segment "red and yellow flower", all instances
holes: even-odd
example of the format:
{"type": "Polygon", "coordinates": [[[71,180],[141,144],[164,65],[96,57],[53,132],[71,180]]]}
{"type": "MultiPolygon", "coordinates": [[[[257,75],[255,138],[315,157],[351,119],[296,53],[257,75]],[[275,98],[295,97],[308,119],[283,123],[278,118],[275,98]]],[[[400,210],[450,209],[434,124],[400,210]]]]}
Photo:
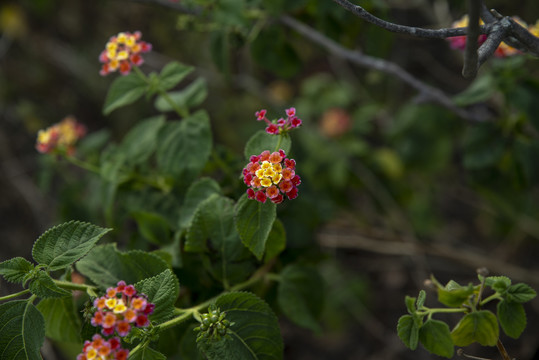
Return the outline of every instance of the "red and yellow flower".
{"type": "Polygon", "coordinates": [[[247,194],[249,199],[254,199],[263,203],[269,198],[272,202],[277,204],[283,202],[285,194],[291,200],[297,197],[298,193],[297,186],[301,185],[301,180],[295,171],[296,163],[294,159],[287,159],[285,153],[282,149],[277,152],[270,153],[267,149],[257,156],[251,156],[250,161],[243,170],[244,183],[248,186],[247,194]]]}
{"type": "Polygon", "coordinates": [[[46,129],[39,131],[37,135],[36,148],[40,153],[48,153],[63,152],[69,155],[73,154],[75,150],[74,144],[86,134],[86,127],[76,121],[76,119],[72,116],[68,116],[60,122],[46,129]]]}
{"type": "Polygon", "coordinates": [[[140,31],[135,31],[134,33],[126,32],[121,32],[110,38],[106,45],[104,50],[100,54],[99,59],[103,64],[99,75],[105,76],[112,72],[119,71],[122,75],[126,75],[130,73],[132,66],[140,66],[144,61],[141,54],[151,51],[152,45],[149,43],[140,40],[142,35],[140,31]]]}

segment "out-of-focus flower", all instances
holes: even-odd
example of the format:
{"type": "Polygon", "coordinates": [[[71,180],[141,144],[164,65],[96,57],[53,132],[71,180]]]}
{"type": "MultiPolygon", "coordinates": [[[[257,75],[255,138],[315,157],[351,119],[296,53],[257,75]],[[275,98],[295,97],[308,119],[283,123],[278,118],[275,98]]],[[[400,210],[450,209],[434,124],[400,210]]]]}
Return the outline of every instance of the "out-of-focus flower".
{"type": "MultiPolygon", "coordinates": [[[[447,38],[450,44],[451,48],[460,50],[464,50],[466,46],[466,42],[467,36],[458,36],[452,37],[447,38]]],[[[451,27],[456,28],[467,27],[469,23],[468,15],[464,15],[462,18],[454,22],[451,27]]],[[[487,35],[481,34],[478,38],[478,44],[480,45],[486,41],[487,35]]],[[[480,20],[480,25],[484,24],[482,20],[480,20]]]]}
{"type": "Polygon", "coordinates": [[[76,121],[76,119],[72,116],[68,116],[60,122],[44,130],[40,130],[37,135],[36,148],[40,153],[65,153],[69,155],[74,154],[76,142],[86,134],[86,127],[76,121]]]}
{"type": "Polygon", "coordinates": [[[108,288],[104,296],[95,299],[93,304],[96,310],[91,320],[93,326],[102,328],[102,334],[108,336],[116,332],[119,336],[124,337],[130,332],[132,326],[145,327],[149,325],[149,321],[148,316],[153,313],[155,305],[147,301],[146,295],[137,292],[133,285],[128,285],[123,281],[119,281],[117,287],[108,288]]]}
{"type": "MultiPolygon", "coordinates": [[[[503,42],[502,41],[496,50],[495,49],[494,56],[497,57],[502,58],[519,54],[521,53],[519,50],[512,47],[503,42]]],[[[465,50],[467,36],[458,36],[456,37],[451,37],[446,39],[450,42],[450,46],[454,49],[465,50]]],[[[452,24],[452,28],[464,27],[468,27],[468,16],[464,15],[461,19],[457,21],[452,24]]],[[[478,39],[478,44],[480,45],[484,43],[487,39],[487,35],[481,34],[478,39]]],[[[526,23],[517,17],[512,17],[512,19],[521,25],[526,28],[527,27],[526,23]]],[[[537,28],[538,24],[536,24],[535,27],[531,26],[528,30],[531,32],[536,31],[535,37],[539,35],[539,29],[537,28]]],[[[483,25],[483,23],[480,19],[480,24],[483,25]]]]}
{"type": "Polygon", "coordinates": [[[297,197],[298,193],[297,186],[301,185],[301,179],[295,172],[296,163],[294,159],[287,159],[285,153],[282,149],[277,152],[270,153],[267,149],[257,156],[251,156],[250,161],[243,170],[244,183],[248,186],[247,193],[249,199],[254,199],[263,203],[268,199],[277,204],[282,202],[285,194],[291,200],[297,197]]]}
{"type": "Polygon", "coordinates": [[[263,109],[256,112],[255,115],[258,121],[265,121],[267,125],[265,130],[268,134],[275,135],[281,134],[287,132],[292,129],[301,126],[302,122],[303,121],[296,116],[296,110],[293,106],[285,111],[287,116],[286,118],[281,118],[276,121],[270,121],[266,116],[267,110],[263,109]]]}
{"type": "Polygon", "coordinates": [[[325,135],[331,137],[337,137],[342,135],[348,131],[351,127],[351,121],[350,114],[344,110],[339,108],[331,108],[323,113],[322,117],[320,121],[320,131],[325,135]]]}
{"type": "Polygon", "coordinates": [[[140,40],[142,35],[138,30],[133,33],[127,32],[121,32],[110,38],[106,45],[104,50],[100,54],[99,59],[103,64],[99,75],[105,76],[112,72],[119,71],[122,75],[126,75],[130,73],[132,66],[140,66],[144,61],[141,55],[143,53],[149,52],[152,48],[152,44],[140,40]]]}
{"type": "Polygon", "coordinates": [[[106,340],[98,334],[94,334],[92,341],[86,340],[81,354],[77,355],[77,360],[124,360],[128,359],[129,351],[121,347],[120,339],[116,337],[106,340]]]}

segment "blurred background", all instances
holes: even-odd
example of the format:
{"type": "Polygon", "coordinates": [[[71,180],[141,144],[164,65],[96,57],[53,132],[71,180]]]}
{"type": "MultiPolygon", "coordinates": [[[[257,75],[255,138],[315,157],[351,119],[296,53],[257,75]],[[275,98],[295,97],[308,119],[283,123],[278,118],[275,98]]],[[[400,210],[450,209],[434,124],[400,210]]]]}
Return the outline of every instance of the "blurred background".
{"type": "MultiPolygon", "coordinates": [[[[270,118],[284,117],[284,109],[295,106],[304,126],[293,134],[293,152],[303,179],[300,197],[279,211],[287,231],[288,245],[286,256],[303,256],[316,260],[327,285],[328,295],[322,313],[323,332],[319,335],[282,320],[286,359],[424,359],[435,358],[422,349],[412,352],[396,336],[396,320],[405,313],[404,295],[416,296],[431,272],[443,283],[453,279],[465,284],[476,280],[475,268],[486,266],[494,276],[503,274],[539,289],[539,73],[538,60],[523,54],[488,60],[474,81],[461,77],[462,53],[443,40],[428,40],[396,35],[366,23],[330,1],[307,0],[139,1],[117,0],[3,0],[0,6],[0,261],[16,256],[31,258],[31,245],[45,229],[60,222],[75,219],[106,225],[101,206],[84,172],[54,158],[38,154],[35,148],[36,133],[71,114],[88,127],[89,137],[81,145],[82,153],[91,157],[107,142],[117,142],[137,122],[156,113],[151,102],[141,101],[104,117],[102,107],[108,88],[116,74],[101,78],[98,57],[109,37],[121,31],[140,31],[153,48],[141,70],[147,72],[161,69],[168,61],[177,60],[197,68],[191,78],[202,77],[206,84],[198,106],[209,111],[216,148],[226,160],[241,158],[246,140],[262,126],[255,121],[254,112],[265,107],[270,118]],[[290,29],[279,17],[285,13],[348,48],[394,62],[420,80],[442,90],[459,105],[485,120],[481,122],[468,121],[435,104],[425,103],[415,90],[390,75],[349,63],[290,29]],[[200,12],[200,3],[209,10],[200,12]]],[[[360,4],[375,15],[400,24],[432,28],[449,27],[465,13],[465,2],[444,0],[367,0],[360,4]]],[[[502,338],[510,354],[518,359],[538,359],[539,299],[527,303],[528,325],[520,340],[502,338]]],[[[517,16],[530,25],[539,19],[538,1],[487,1],[487,5],[504,15],[517,16]]],[[[471,347],[466,352],[480,357],[498,359],[496,349],[471,347]]],[[[63,359],[58,344],[47,342],[43,353],[46,359],[63,359]]],[[[231,160],[231,167],[240,174],[244,160],[231,160]]],[[[233,197],[244,191],[238,183],[229,187],[233,197]]],[[[3,295],[14,289],[2,281],[0,291],[3,295]]],[[[430,294],[427,304],[435,307],[435,294],[430,294]]]]}

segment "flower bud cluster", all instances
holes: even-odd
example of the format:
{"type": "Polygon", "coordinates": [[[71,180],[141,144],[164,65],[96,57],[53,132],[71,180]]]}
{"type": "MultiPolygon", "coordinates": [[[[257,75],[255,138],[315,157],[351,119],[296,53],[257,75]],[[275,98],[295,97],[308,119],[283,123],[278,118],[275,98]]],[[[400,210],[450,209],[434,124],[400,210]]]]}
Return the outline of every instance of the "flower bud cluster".
{"type": "Polygon", "coordinates": [[[123,281],[119,281],[117,287],[108,288],[105,295],[94,300],[94,306],[97,310],[91,320],[91,324],[96,327],[101,327],[103,335],[109,336],[116,332],[119,336],[124,337],[130,332],[132,326],[145,327],[149,325],[149,321],[148,316],[153,313],[155,305],[149,302],[144,294],[137,292],[133,285],[128,285],[123,281]]]}
{"type": "Polygon", "coordinates": [[[197,336],[197,341],[203,338],[215,338],[218,340],[227,335],[227,331],[230,326],[235,325],[226,319],[225,320],[226,312],[220,312],[220,308],[216,308],[214,305],[209,307],[209,313],[201,314],[200,326],[195,328],[194,331],[198,331],[199,333],[197,336]]]}
{"type": "Polygon", "coordinates": [[[133,33],[127,32],[121,32],[116,35],[111,37],[107,43],[105,49],[100,53],[99,60],[103,65],[100,71],[100,75],[105,76],[112,72],[119,71],[122,75],[126,75],[130,73],[132,66],[140,66],[144,61],[140,53],[150,52],[152,48],[151,44],[140,40],[142,35],[138,30],[133,33]]]}
{"type": "Polygon", "coordinates": [[[294,159],[287,159],[285,153],[282,149],[277,152],[270,153],[267,149],[257,156],[251,156],[250,161],[243,170],[244,183],[248,186],[247,193],[249,199],[254,199],[263,203],[269,198],[275,204],[281,203],[284,199],[284,194],[291,200],[297,197],[298,193],[297,186],[301,185],[301,179],[295,172],[296,163],[294,159]]]}
{"type": "Polygon", "coordinates": [[[92,339],[92,341],[87,340],[85,341],[82,353],[77,356],[76,360],[91,360],[95,359],[104,360],[127,360],[130,351],[122,348],[120,340],[118,337],[114,337],[108,340],[103,339],[100,334],[95,334],[92,339]]]}
{"type": "Polygon", "coordinates": [[[40,130],[37,135],[36,148],[40,153],[45,153],[64,152],[71,156],[75,150],[74,144],[85,135],[87,130],[85,126],[77,122],[73,116],[68,116],[58,123],[44,130],[40,130]]]}
{"type": "Polygon", "coordinates": [[[287,118],[279,118],[276,122],[270,121],[266,116],[267,110],[263,109],[256,112],[255,115],[258,121],[265,121],[267,125],[265,130],[267,134],[276,135],[281,134],[287,132],[292,129],[298,127],[302,124],[302,120],[296,116],[296,109],[293,107],[286,109],[287,118]]]}

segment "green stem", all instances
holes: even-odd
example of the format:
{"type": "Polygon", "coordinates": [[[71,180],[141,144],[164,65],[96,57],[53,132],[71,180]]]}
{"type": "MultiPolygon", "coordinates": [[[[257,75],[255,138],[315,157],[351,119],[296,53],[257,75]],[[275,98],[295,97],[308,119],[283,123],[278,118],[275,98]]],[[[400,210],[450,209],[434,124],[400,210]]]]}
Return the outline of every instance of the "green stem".
{"type": "MultiPolygon", "coordinates": [[[[158,85],[157,91],[165,100],[175,111],[180,117],[185,118],[183,117],[188,117],[189,115],[188,111],[177,106],[177,105],[170,97],[167,92],[160,87],[160,84],[156,84],[158,85]]],[[[150,79],[136,66],[134,66],[133,69],[136,74],[144,81],[149,85],[151,84],[150,79]]]]}
{"type": "Polygon", "coordinates": [[[279,138],[275,149],[274,152],[275,152],[279,151],[283,136],[286,136],[283,134],[279,134],[279,138]]]}
{"type": "Polygon", "coordinates": [[[482,306],[493,300],[497,299],[501,299],[501,296],[497,293],[494,294],[486,298],[480,302],[481,307],[482,306]]]}
{"type": "Polygon", "coordinates": [[[437,313],[454,313],[467,312],[468,310],[469,309],[459,308],[434,308],[436,309],[422,308],[426,310],[424,311],[418,311],[417,314],[423,316],[432,314],[437,313]]]}
{"type": "Polygon", "coordinates": [[[78,284],[66,281],[64,281],[53,279],[54,283],[61,288],[68,290],[73,290],[86,291],[90,290],[95,291],[98,289],[94,286],[83,284],[78,284]]]}
{"type": "Polygon", "coordinates": [[[0,297],[0,301],[8,300],[21,296],[30,292],[30,290],[26,289],[17,293],[12,294],[2,297],[0,297]]]}
{"type": "Polygon", "coordinates": [[[71,156],[65,156],[65,159],[74,165],[79,167],[81,168],[100,175],[100,171],[99,167],[97,167],[91,164],[71,156]]]}

